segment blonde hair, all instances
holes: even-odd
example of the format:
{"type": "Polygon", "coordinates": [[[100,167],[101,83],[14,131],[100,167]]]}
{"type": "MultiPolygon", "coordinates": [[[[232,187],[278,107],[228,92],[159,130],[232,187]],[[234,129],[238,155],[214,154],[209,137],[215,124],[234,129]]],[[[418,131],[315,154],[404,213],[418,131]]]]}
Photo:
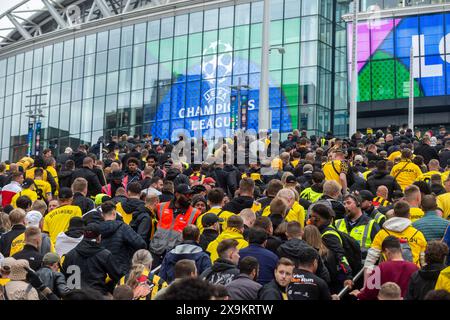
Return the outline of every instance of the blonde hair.
{"type": "Polygon", "coordinates": [[[11,223],[9,217],[9,215],[3,212],[0,212],[0,228],[4,228],[2,229],[6,232],[10,231],[11,227],[11,223]]]}
{"type": "Polygon", "coordinates": [[[303,240],[314,248],[318,249],[321,257],[326,257],[328,253],[328,249],[327,248],[324,244],[322,240],[320,231],[319,230],[316,226],[312,225],[306,225],[304,229],[303,237],[302,238],[303,240]]]}
{"type": "Polygon", "coordinates": [[[130,286],[133,290],[137,287],[138,283],[137,279],[141,276],[145,269],[150,269],[153,260],[151,254],[148,250],[144,249],[140,249],[133,254],[132,261],[132,265],[126,285],[130,286]]]}
{"type": "Polygon", "coordinates": [[[35,210],[38,211],[44,216],[47,209],[48,208],[46,202],[42,200],[36,200],[32,205],[31,210],[35,210]]]}

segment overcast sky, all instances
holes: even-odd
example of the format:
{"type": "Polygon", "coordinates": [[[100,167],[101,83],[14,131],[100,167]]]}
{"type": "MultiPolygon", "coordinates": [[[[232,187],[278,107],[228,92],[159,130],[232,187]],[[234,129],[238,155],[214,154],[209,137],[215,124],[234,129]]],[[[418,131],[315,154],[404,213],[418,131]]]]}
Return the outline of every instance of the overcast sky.
{"type": "MultiPolygon", "coordinates": [[[[0,14],[4,13],[6,11],[10,8],[19,3],[23,1],[24,0],[0,0],[0,14]]],[[[42,4],[41,0],[30,0],[29,2],[20,7],[19,11],[20,10],[38,9],[43,8],[43,4],[42,4]]],[[[10,23],[10,22],[5,16],[4,18],[0,19],[0,29],[5,28],[10,28],[14,26],[10,23]]],[[[11,30],[0,30],[0,35],[4,36],[8,34],[11,30]]],[[[20,14],[16,14],[21,17],[26,17],[30,15],[32,15],[32,13],[24,13],[20,14]]]]}

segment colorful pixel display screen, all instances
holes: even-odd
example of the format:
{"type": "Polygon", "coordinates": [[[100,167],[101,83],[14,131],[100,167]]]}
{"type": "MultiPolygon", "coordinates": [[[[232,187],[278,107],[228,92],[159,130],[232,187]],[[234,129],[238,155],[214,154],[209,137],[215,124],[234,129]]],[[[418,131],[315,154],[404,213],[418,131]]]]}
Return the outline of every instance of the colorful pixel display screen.
{"type": "MultiPolygon", "coordinates": [[[[432,14],[428,15],[411,16],[400,18],[376,19],[360,22],[357,27],[358,37],[358,48],[357,53],[358,67],[358,102],[405,98],[409,97],[410,65],[411,47],[413,51],[413,59],[414,93],[416,97],[425,97],[450,95],[450,14],[432,14]]],[[[350,22],[347,29],[349,72],[349,80],[351,81],[352,26],[350,22]]]]}

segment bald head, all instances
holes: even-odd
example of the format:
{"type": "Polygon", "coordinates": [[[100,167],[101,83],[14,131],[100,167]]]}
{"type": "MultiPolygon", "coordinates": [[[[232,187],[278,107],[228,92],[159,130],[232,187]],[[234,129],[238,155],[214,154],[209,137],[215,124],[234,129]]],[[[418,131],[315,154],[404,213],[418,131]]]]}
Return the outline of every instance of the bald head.
{"type": "Polygon", "coordinates": [[[280,190],[277,195],[276,197],[279,198],[286,200],[288,204],[289,208],[291,208],[294,203],[296,199],[295,194],[293,190],[288,188],[283,188],[285,189],[280,190]]]}
{"type": "Polygon", "coordinates": [[[88,157],[85,157],[83,161],[83,167],[88,167],[92,169],[93,165],[94,162],[92,158],[88,157]]]}
{"type": "Polygon", "coordinates": [[[386,186],[382,185],[380,185],[377,189],[376,194],[377,196],[382,197],[385,199],[389,198],[388,197],[388,188],[386,186]]]}

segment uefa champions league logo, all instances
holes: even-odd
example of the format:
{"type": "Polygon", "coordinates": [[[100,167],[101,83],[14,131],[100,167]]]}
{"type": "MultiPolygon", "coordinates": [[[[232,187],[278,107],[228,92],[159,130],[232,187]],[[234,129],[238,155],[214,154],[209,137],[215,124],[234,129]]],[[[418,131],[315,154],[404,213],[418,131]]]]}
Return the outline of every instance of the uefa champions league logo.
{"type": "Polygon", "coordinates": [[[220,41],[215,41],[210,44],[203,52],[203,57],[211,57],[202,63],[202,74],[206,81],[210,83],[211,87],[215,87],[216,81],[219,85],[226,81],[226,77],[232,75],[233,65],[233,48],[229,43],[225,43],[220,41]]]}

